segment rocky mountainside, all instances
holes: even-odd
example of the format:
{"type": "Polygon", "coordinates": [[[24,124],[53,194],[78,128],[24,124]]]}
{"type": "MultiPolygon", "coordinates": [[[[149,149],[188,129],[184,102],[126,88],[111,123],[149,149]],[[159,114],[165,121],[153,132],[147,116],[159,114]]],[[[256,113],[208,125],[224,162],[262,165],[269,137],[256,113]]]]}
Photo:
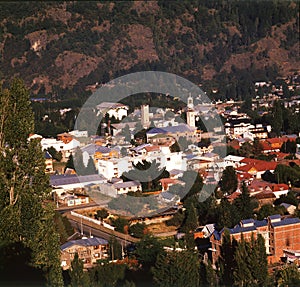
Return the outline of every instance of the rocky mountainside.
{"type": "Polygon", "coordinates": [[[113,78],[131,72],[143,70],[163,70],[181,75],[196,83],[219,88],[230,85],[239,86],[248,81],[269,79],[279,76],[283,77],[300,72],[299,49],[299,1],[208,1],[166,1],[102,2],[0,2],[0,79],[5,84],[16,76],[23,78],[34,95],[62,98],[79,97],[94,87],[96,83],[106,82],[113,78]]]}

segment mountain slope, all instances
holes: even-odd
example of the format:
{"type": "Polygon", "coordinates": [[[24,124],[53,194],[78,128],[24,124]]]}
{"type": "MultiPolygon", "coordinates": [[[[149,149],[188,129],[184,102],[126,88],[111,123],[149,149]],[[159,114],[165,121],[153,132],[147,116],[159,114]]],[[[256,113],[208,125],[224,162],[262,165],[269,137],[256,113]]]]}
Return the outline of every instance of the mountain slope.
{"type": "Polygon", "coordinates": [[[239,1],[226,3],[215,1],[140,1],[136,2],[66,2],[50,3],[44,2],[0,3],[0,79],[5,83],[15,76],[22,77],[34,94],[63,98],[81,96],[92,84],[104,82],[126,73],[142,70],[161,70],[179,74],[199,84],[209,81],[209,85],[220,87],[226,82],[241,82],[237,71],[244,69],[252,80],[264,80],[270,77],[291,75],[300,70],[299,51],[299,3],[283,1],[239,1]]]}

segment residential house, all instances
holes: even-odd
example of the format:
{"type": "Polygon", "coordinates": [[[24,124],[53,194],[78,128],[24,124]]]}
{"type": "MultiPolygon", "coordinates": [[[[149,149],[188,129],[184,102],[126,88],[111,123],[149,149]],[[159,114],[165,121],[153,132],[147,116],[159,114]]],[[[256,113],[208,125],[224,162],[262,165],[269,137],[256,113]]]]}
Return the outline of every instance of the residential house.
{"type": "Polygon", "coordinates": [[[119,120],[122,120],[122,118],[127,116],[128,110],[129,109],[128,106],[119,103],[105,102],[100,103],[102,104],[97,105],[98,114],[96,115],[102,114],[103,117],[106,114],[108,114],[110,118],[114,117],[119,120]]]}
{"type": "Polygon", "coordinates": [[[142,191],[142,187],[140,182],[136,181],[130,181],[124,182],[121,180],[117,182],[109,182],[103,183],[99,185],[99,192],[102,194],[115,198],[122,194],[126,194],[130,192],[140,192],[142,191]]]}
{"type": "Polygon", "coordinates": [[[51,175],[50,178],[50,184],[54,189],[58,189],[66,191],[71,191],[84,189],[86,187],[91,184],[95,185],[106,182],[106,180],[103,176],[96,174],[92,175],[81,176],[73,175],[51,175]]]}
{"type": "Polygon", "coordinates": [[[74,240],[67,242],[60,247],[61,253],[61,267],[65,270],[69,269],[76,253],[77,253],[79,258],[83,261],[84,267],[85,269],[93,267],[97,262],[99,260],[108,258],[108,254],[109,246],[108,241],[104,239],[96,237],[90,238],[83,238],[78,240],[74,240]]]}
{"type": "Polygon", "coordinates": [[[247,158],[243,158],[245,159],[241,160],[241,164],[245,164],[237,168],[236,169],[237,173],[241,172],[243,173],[247,173],[251,174],[254,178],[260,179],[262,174],[263,174],[267,171],[274,172],[275,169],[277,165],[277,162],[271,162],[260,160],[253,159],[247,158]]]}

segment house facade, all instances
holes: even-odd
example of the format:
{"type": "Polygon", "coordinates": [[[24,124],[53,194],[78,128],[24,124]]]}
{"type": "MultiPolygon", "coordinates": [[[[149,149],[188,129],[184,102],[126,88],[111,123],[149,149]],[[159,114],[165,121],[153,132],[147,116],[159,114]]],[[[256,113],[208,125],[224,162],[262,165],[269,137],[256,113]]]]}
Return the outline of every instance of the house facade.
{"type": "Polygon", "coordinates": [[[79,258],[83,261],[85,269],[91,268],[95,264],[97,263],[97,260],[106,259],[108,258],[108,254],[109,246],[108,241],[104,239],[96,237],[90,238],[83,238],[78,240],[74,240],[67,242],[60,247],[61,253],[61,267],[65,270],[69,269],[76,253],[77,253],[79,258]]]}

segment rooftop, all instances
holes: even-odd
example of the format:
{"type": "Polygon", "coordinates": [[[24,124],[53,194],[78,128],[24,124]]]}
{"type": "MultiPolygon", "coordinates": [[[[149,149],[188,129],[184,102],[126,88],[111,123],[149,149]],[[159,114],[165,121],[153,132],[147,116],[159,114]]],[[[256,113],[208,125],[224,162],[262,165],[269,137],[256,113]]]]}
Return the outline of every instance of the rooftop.
{"type": "Polygon", "coordinates": [[[94,238],[85,238],[77,240],[74,240],[67,242],[62,245],[61,245],[60,249],[63,251],[75,245],[84,246],[86,247],[89,246],[108,245],[108,241],[104,239],[96,237],[92,237],[94,238]]]}

